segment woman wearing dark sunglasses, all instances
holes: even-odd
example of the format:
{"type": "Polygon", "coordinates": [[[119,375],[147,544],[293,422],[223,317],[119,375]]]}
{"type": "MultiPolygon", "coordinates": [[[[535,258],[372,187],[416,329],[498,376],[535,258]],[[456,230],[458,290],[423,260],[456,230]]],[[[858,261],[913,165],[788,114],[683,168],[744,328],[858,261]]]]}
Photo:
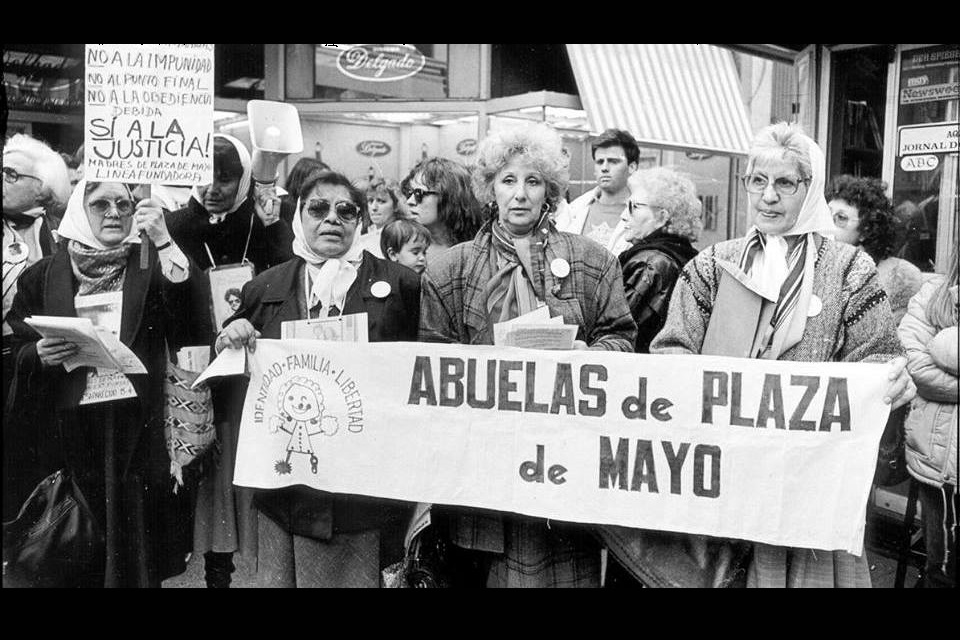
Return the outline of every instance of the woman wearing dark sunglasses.
{"type": "Polygon", "coordinates": [[[182,312],[190,293],[190,277],[195,268],[169,236],[159,204],[149,200],[134,204],[130,191],[124,184],[78,182],[59,230],[65,249],[25,270],[10,314],[16,390],[7,407],[10,417],[44,434],[42,457],[50,461],[49,473],[65,467],[69,469],[106,535],[106,554],[100,567],[75,587],[159,587],[162,580],[185,570],[182,562],[190,548],[189,524],[173,515],[184,506],[172,492],[163,426],[167,348],[182,348],[188,316],[182,312]],[[24,321],[33,316],[88,317],[101,331],[113,333],[135,354],[148,372],[142,376],[81,367],[68,372],[65,367],[80,348],[65,338],[43,338],[24,321]],[[139,268],[139,233],[144,230],[156,248],[147,269],[139,268]],[[116,393],[101,395],[104,389],[113,389],[116,393]]]}
{"type": "MultiPolygon", "coordinates": [[[[247,348],[255,350],[257,338],[280,339],[282,323],[368,313],[370,342],[416,342],[420,310],[420,283],[414,271],[364,252],[360,243],[361,220],[366,211],[366,196],[344,176],[326,172],[312,175],[300,190],[300,212],[294,220],[294,259],[259,276],[243,289],[243,308],[218,337],[217,350],[247,348]]],[[[258,584],[264,588],[379,587],[381,569],[402,558],[402,529],[410,512],[405,506],[387,501],[335,496],[300,488],[259,493],[257,500],[259,511],[258,584]],[[293,517],[308,512],[308,517],[293,517]]]]}
{"type": "Polygon", "coordinates": [[[470,174],[466,167],[456,162],[441,158],[434,158],[421,161],[401,184],[411,215],[431,232],[433,240],[429,253],[432,260],[455,245],[473,240],[483,223],[482,208],[472,191],[470,174]]]}

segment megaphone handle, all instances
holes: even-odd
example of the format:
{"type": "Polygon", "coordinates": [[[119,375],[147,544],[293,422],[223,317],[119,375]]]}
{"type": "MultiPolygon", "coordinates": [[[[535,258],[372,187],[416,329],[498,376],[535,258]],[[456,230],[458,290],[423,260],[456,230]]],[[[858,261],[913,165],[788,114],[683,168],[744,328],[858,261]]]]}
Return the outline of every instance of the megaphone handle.
{"type": "MultiPolygon", "coordinates": [[[[145,231],[140,231],[140,238],[141,242],[140,249],[140,270],[147,270],[149,266],[149,249],[150,241],[145,231]]],[[[152,197],[152,190],[150,185],[145,185],[146,194],[146,198],[149,199],[152,197]]]]}

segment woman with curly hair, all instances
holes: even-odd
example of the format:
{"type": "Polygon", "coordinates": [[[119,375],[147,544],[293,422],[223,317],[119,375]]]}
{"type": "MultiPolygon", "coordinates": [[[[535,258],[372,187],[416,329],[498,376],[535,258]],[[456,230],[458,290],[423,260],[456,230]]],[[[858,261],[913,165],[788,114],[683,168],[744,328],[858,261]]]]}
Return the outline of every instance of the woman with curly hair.
{"type": "MultiPolygon", "coordinates": [[[[622,274],[616,257],[591,240],[557,231],[551,217],[567,188],[567,168],[559,135],[544,125],[493,134],[482,144],[473,178],[475,191],[492,216],[473,241],[453,248],[431,263],[423,278],[420,336],[422,342],[474,345],[494,345],[494,326],[547,306],[552,317],[562,317],[566,324],[578,326],[578,348],[632,353],[636,330],[623,290],[622,274]]],[[[588,528],[504,514],[448,509],[433,520],[445,523],[452,546],[476,572],[460,573],[460,584],[496,587],[597,587],[600,582],[600,550],[588,528]]]]}
{"type": "Polygon", "coordinates": [[[472,190],[470,174],[467,168],[457,162],[441,158],[432,158],[420,162],[402,183],[403,193],[408,197],[407,204],[412,216],[429,230],[432,236],[431,257],[435,257],[454,246],[472,240],[482,225],[482,210],[472,190]]]}
{"type": "Polygon", "coordinates": [[[880,180],[844,175],[836,179],[828,190],[826,195],[837,228],[836,240],[843,243],[861,247],[876,263],[882,286],[890,301],[896,324],[900,322],[906,313],[911,298],[918,293],[923,284],[923,275],[919,268],[907,261],[894,256],[903,239],[903,230],[886,195],[887,185],[880,180]]]}
{"type": "Polygon", "coordinates": [[[691,243],[697,242],[702,226],[702,205],[697,197],[695,185],[689,179],[670,169],[658,168],[633,174],[628,183],[631,195],[622,217],[626,229],[624,239],[634,245],[619,256],[624,275],[626,295],[634,318],[638,325],[637,353],[649,353],[650,343],[663,327],[672,293],[681,271],[698,253],[691,243]]]}

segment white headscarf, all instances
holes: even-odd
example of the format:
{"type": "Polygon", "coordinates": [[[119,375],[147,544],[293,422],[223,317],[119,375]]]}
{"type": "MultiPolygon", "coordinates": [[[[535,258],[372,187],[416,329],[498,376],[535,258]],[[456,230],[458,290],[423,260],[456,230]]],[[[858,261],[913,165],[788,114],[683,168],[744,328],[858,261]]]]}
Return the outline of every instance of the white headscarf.
{"type": "Polygon", "coordinates": [[[307,269],[312,282],[307,303],[308,310],[322,303],[322,309],[328,311],[333,305],[343,312],[347,294],[358,277],[358,269],[362,261],[363,246],[360,240],[363,226],[358,222],[351,247],[345,255],[338,259],[331,259],[320,256],[309,245],[302,222],[301,202],[298,201],[292,225],[295,237],[292,248],[295,255],[303,259],[308,264],[307,269]]]}
{"type": "MultiPolygon", "coordinates": [[[[245,203],[248,198],[252,181],[252,161],[250,153],[242,143],[237,139],[231,136],[224,134],[215,134],[214,139],[222,139],[231,143],[238,153],[243,170],[234,204],[225,212],[211,217],[221,220],[227,216],[235,212],[245,203]]],[[[191,191],[191,197],[201,205],[204,205],[204,199],[198,186],[191,191]]]]}
{"type": "MultiPolygon", "coordinates": [[[[75,241],[88,247],[99,250],[109,250],[110,248],[102,244],[93,231],[84,204],[86,194],[87,180],[83,179],[78,182],[68,202],[67,208],[58,230],[58,237],[75,241]]],[[[134,224],[129,235],[121,244],[140,244],[140,240],[134,224]]],[[[129,188],[125,185],[118,183],[127,191],[128,197],[132,198],[129,188]]]]}
{"type": "MultiPolygon", "coordinates": [[[[774,302],[779,296],[780,290],[789,273],[789,267],[787,263],[787,244],[785,237],[816,233],[822,236],[834,237],[836,230],[831,211],[825,197],[826,179],[826,160],[825,155],[817,143],[808,136],[797,134],[806,145],[812,166],[812,177],[804,203],[795,225],[781,236],[773,236],[766,234],[766,243],[764,249],[755,259],[749,275],[759,290],[774,302]]],[[[761,232],[755,225],[748,233],[748,238],[761,232]]]]}

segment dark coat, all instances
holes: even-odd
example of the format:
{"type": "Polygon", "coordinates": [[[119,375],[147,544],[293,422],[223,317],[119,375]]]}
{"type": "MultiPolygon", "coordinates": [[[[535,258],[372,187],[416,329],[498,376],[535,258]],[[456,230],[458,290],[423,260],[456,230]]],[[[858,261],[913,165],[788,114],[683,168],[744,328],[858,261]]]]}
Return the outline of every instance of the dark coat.
{"type": "Polygon", "coordinates": [[[670,300],[677,281],[685,265],[696,256],[697,252],[686,238],[658,231],[638,243],[620,256],[624,279],[624,287],[631,314],[639,327],[635,347],[636,353],[648,354],[651,342],[663,328],[667,318],[670,300]]]}
{"type": "MultiPolygon", "coordinates": [[[[333,496],[309,489],[296,488],[284,490],[259,492],[257,503],[258,507],[292,532],[318,539],[328,539],[336,533],[352,533],[380,528],[385,557],[396,556],[410,510],[409,505],[389,501],[349,496],[333,496]]],[[[398,264],[379,259],[365,251],[357,279],[348,293],[343,311],[344,315],[367,313],[369,317],[369,338],[371,342],[415,342],[417,338],[420,308],[420,282],[415,272],[398,264]],[[371,286],[379,282],[390,283],[391,293],[384,300],[371,294],[371,286]]],[[[282,323],[305,319],[303,283],[304,261],[299,257],[262,274],[246,286],[243,292],[244,306],[232,320],[246,318],[261,333],[263,339],[280,339],[282,323]]],[[[235,402],[236,419],[239,419],[240,403],[235,402]]]]}
{"type": "MultiPolygon", "coordinates": [[[[379,259],[365,251],[357,279],[347,295],[343,315],[369,313],[369,337],[371,342],[413,342],[417,340],[420,305],[420,282],[415,272],[395,263],[379,259]],[[382,281],[390,284],[391,294],[385,299],[378,298],[371,293],[371,285],[382,281]]],[[[303,271],[306,265],[302,259],[296,258],[263,274],[247,285],[243,292],[244,305],[236,316],[248,319],[265,339],[280,339],[283,322],[304,320],[305,316],[301,303],[303,298],[303,271]]]]}
{"type": "Polygon", "coordinates": [[[124,281],[121,340],[140,358],[149,374],[129,376],[138,398],[85,407],[78,406],[86,385],[87,368],[67,373],[63,367],[44,368],[37,354],[38,334],[23,321],[34,315],[76,317],[74,299],[78,289],[68,252],[62,251],[30,267],[21,278],[10,317],[16,366],[13,387],[6,408],[6,419],[17,421],[21,429],[36,429],[42,436],[40,459],[46,468],[37,471],[42,476],[66,465],[73,472],[84,495],[107,532],[108,552],[104,576],[92,576],[88,586],[159,587],[161,580],[185,569],[183,559],[188,547],[189,521],[177,522],[172,513],[184,507],[172,493],[164,433],[164,378],[168,361],[167,342],[174,349],[180,346],[178,325],[187,320],[180,310],[189,294],[190,282],[174,285],[163,277],[155,253],[147,270],[139,269],[139,251],[131,252],[124,281]]]}

